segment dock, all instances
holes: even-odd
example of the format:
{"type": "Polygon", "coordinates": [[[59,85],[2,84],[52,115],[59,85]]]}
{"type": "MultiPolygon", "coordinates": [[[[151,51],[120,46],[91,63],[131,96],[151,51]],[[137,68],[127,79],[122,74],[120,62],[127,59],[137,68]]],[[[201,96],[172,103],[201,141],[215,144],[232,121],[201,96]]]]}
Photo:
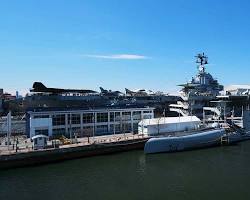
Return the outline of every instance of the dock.
{"type": "Polygon", "coordinates": [[[33,150],[30,143],[25,142],[26,146],[22,144],[18,150],[13,149],[9,150],[5,145],[5,147],[1,146],[0,157],[0,169],[5,169],[38,165],[57,162],[79,158],[101,155],[114,153],[144,148],[144,145],[149,138],[149,137],[142,135],[134,135],[131,133],[127,133],[125,134],[110,135],[104,136],[99,136],[88,138],[77,138],[77,143],[74,143],[65,145],[61,145],[55,148],[48,148],[40,150],[33,150]]]}

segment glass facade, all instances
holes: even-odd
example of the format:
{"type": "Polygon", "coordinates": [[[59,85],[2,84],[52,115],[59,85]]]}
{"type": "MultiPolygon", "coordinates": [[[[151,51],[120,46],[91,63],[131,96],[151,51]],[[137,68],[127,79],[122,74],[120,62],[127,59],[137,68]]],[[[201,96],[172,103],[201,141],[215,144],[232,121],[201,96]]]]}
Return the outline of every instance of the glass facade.
{"type": "Polygon", "coordinates": [[[133,123],[133,131],[134,133],[138,133],[138,123],[133,123]]]}
{"type": "Polygon", "coordinates": [[[108,113],[97,113],[97,122],[108,122],[108,113]]]}
{"type": "Polygon", "coordinates": [[[132,131],[131,123],[125,123],[123,124],[122,125],[122,131],[123,133],[127,133],[132,131]]]}
{"type": "Polygon", "coordinates": [[[46,135],[48,136],[48,129],[44,129],[42,130],[35,130],[35,135],[41,135],[39,134],[46,135]]]}
{"type": "Polygon", "coordinates": [[[52,122],[53,126],[64,125],[65,125],[65,115],[64,114],[60,114],[58,115],[53,115],[52,118],[52,122]]]}
{"type": "Polygon", "coordinates": [[[49,118],[49,115],[36,115],[35,114],[34,119],[41,118],[49,118]]]}
{"type": "Polygon", "coordinates": [[[138,120],[152,118],[153,114],[152,110],[141,110],[138,108],[134,110],[126,109],[122,110],[118,109],[113,111],[107,109],[100,113],[100,110],[82,111],[78,110],[70,112],[65,113],[65,112],[59,113],[61,112],[50,112],[39,114],[35,113],[32,119],[37,118],[43,118],[52,117],[52,125],[47,124],[51,126],[52,133],[49,132],[50,128],[45,127],[41,125],[33,129],[32,135],[37,134],[41,134],[48,135],[48,132],[53,135],[59,136],[64,134],[66,137],[70,137],[70,133],[72,134],[72,138],[75,135],[79,137],[90,137],[94,135],[100,135],[132,132],[136,133],[138,130],[138,120]],[[43,129],[47,129],[46,131],[43,129]]]}
{"type": "Polygon", "coordinates": [[[93,136],[93,126],[85,126],[87,127],[83,127],[82,131],[83,133],[82,132],[82,137],[89,137],[93,136]]]}
{"type": "Polygon", "coordinates": [[[110,115],[110,122],[114,122],[114,118],[115,112],[111,112],[109,113],[110,115]]]}
{"type": "Polygon", "coordinates": [[[56,136],[62,136],[62,135],[66,136],[66,133],[65,128],[61,128],[59,129],[53,129],[53,135],[56,136]]]}
{"type": "Polygon", "coordinates": [[[133,119],[136,120],[141,120],[141,111],[134,111],[133,114],[133,119]]]}
{"type": "Polygon", "coordinates": [[[93,123],[94,121],[94,114],[92,113],[83,113],[83,123],[93,123]]]}
{"type": "Polygon", "coordinates": [[[122,120],[127,121],[131,120],[131,112],[122,112],[122,120]]]}
{"type": "Polygon", "coordinates": [[[71,134],[72,137],[79,136],[81,135],[81,131],[80,127],[75,127],[71,128],[68,128],[67,138],[68,136],[69,138],[71,134]]]}
{"type": "Polygon", "coordinates": [[[108,133],[108,126],[106,125],[98,125],[100,126],[96,126],[96,131],[95,135],[101,135],[107,133],[108,133]]]}
{"type": "Polygon", "coordinates": [[[153,117],[150,115],[143,115],[143,119],[151,119],[153,117]]]}
{"type": "Polygon", "coordinates": [[[68,114],[68,124],[71,124],[69,123],[74,124],[80,124],[80,114],[68,114]]]}
{"type": "Polygon", "coordinates": [[[116,125],[112,124],[110,126],[110,133],[120,133],[120,124],[114,124],[116,125]]]}

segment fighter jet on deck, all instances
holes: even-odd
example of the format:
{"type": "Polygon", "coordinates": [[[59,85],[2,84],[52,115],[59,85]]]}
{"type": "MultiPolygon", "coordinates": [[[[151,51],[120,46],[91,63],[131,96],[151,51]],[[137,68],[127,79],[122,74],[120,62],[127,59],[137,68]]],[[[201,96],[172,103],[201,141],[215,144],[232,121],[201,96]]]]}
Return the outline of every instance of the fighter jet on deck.
{"type": "Polygon", "coordinates": [[[105,96],[109,96],[116,97],[121,96],[124,94],[122,92],[118,91],[107,90],[102,88],[103,87],[100,87],[101,93],[101,95],[105,96]]]}
{"type": "Polygon", "coordinates": [[[148,94],[145,89],[141,89],[133,91],[130,90],[126,88],[125,87],[126,95],[135,96],[147,96],[148,94]]]}
{"type": "Polygon", "coordinates": [[[152,96],[159,95],[157,96],[162,95],[163,95],[163,92],[157,91],[158,92],[154,92],[151,90],[140,89],[136,90],[133,91],[126,88],[125,87],[126,95],[129,96],[152,96]]]}

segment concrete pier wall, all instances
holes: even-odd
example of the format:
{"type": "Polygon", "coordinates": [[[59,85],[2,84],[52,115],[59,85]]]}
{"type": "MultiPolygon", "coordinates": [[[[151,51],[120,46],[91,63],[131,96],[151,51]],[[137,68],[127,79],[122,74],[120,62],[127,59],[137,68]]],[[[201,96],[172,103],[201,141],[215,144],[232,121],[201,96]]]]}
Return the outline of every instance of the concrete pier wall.
{"type": "Polygon", "coordinates": [[[138,139],[130,140],[108,143],[94,144],[78,146],[74,146],[63,148],[49,149],[37,151],[32,151],[24,153],[19,153],[7,155],[0,155],[0,169],[5,169],[21,167],[50,163],[79,158],[93,156],[113,153],[132,150],[139,149],[143,149],[146,142],[149,138],[140,138],[138,139]]]}

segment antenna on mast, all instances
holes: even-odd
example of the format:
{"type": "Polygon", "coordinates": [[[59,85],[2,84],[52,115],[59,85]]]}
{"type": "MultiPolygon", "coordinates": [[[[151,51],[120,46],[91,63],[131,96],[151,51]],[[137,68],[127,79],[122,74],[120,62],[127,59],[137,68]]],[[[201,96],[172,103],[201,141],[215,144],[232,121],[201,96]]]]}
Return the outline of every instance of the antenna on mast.
{"type": "Polygon", "coordinates": [[[205,71],[205,65],[208,64],[208,57],[203,53],[205,52],[201,53],[197,54],[198,55],[194,57],[196,57],[196,63],[199,64],[198,68],[201,73],[204,73],[205,71]]]}

